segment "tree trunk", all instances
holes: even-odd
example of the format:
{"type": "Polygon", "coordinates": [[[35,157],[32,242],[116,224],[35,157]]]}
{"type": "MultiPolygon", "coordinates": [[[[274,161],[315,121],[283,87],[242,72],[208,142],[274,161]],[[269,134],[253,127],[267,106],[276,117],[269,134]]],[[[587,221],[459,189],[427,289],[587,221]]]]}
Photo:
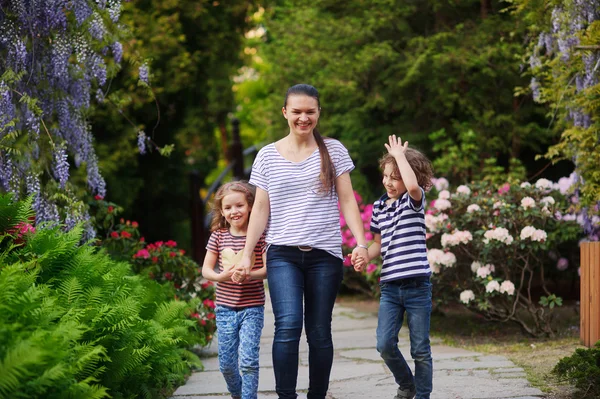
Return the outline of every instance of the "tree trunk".
{"type": "Polygon", "coordinates": [[[480,6],[481,16],[482,19],[486,19],[491,8],[490,0],[480,0],[481,8],[480,6]]]}

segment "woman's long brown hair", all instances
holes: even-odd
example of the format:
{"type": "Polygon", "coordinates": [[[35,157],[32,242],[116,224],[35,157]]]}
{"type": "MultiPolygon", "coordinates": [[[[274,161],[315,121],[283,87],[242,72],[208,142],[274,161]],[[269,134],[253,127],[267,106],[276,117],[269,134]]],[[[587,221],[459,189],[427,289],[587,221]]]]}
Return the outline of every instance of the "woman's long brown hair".
{"type": "MultiPolygon", "coordinates": [[[[321,170],[319,178],[322,184],[324,193],[331,194],[335,187],[336,174],[335,169],[326,145],[324,139],[316,127],[313,130],[313,134],[319,149],[321,164],[321,170]]],[[[320,104],[319,93],[313,86],[306,84],[299,84],[289,88],[286,93],[284,104],[284,108],[286,108],[288,98],[293,95],[305,95],[316,99],[320,111],[320,104]]]]}

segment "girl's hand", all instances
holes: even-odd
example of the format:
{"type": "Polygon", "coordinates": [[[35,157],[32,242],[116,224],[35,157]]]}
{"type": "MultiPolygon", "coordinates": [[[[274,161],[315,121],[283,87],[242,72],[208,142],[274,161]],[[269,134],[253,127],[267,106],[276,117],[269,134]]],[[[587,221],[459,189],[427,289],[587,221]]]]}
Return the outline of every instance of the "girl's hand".
{"type": "Polygon", "coordinates": [[[400,136],[397,139],[396,135],[388,136],[389,144],[385,143],[384,145],[386,148],[389,154],[396,158],[404,155],[406,150],[408,147],[408,142],[406,141],[403,146],[400,136]]]}
{"type": "Polygon", "coordinates": [[[233,273],[232,280],[233,281],[239,284],[242,284],[246,279],[248,275],[244,272],[246,271],[242,269],[238,267],[238,268],[235,269],[233,273]]]}
{"type": "Polygon", "coordinates": [[[224,270],[219,273],[218,276],[218,282],[225,282],[232,281],[232,277],[235,271],[234,269],[227,269],[229,270],[224,270]]]}
{"type": "Polygon", "coordinates": [[[251,269],[252,265],[252,261],[250,257],[245,255],[244,255],[239,263],[240,264],[235,265],[235,269],[238,270],[243,270],[245,274],[245,275],[249,276],[250,274],[251,269]]]}

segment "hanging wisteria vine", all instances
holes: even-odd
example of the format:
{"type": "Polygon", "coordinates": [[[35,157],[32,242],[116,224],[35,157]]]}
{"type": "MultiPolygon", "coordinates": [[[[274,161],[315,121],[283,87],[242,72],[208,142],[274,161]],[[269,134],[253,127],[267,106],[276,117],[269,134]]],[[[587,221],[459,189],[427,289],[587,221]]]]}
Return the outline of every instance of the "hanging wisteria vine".
{"type": "Polygon", "coordinates": [[[600,38],[597,33],[600,26],[600,0],[565,0],[548,4],[553,7],[551,17],[549,30],[539,33],[536,44],[529,58],[529,62],[533,76],[531,80],[530,87],[535,101],[552,103],[554,111],[551,123],[560,110],[568,123],[562,136],[562,142],[550,150],[549,156],[554,158],[569,157],[575,165],[575,199],[579,198],[581,190],[585,190],[586,197],[584,202],[589,206],[581,208],[581,223],[589,236],[595,236],[591,215],[598,212],[600,204],[598,193],[594,194],[594,188],[599,179],[593,177],[597,172],[600,163],[594,164],[594,158],[598,158],[598,153],[592,154],[593,148],[585,147],[600,147],[600,137],[593,117],[595,109],[586,98],[592,89],[599,83],[600,47],[596,41],[600,38]],[[587,134],[587,140],[582,140],[581,134],[587,134]]]}
{"type": "MultiPolygon", "coordinates": [[[[118,22],[121,11],[121,0],[0,0],[0,190],[11,191],[16,198],[34,194],[34,208],[37,223],[63,224],[68,230],[81,221],[86,225],[88,239],[94,236],[86,207],[76,194],[76,187],[70,183],[72,165],[77,168],[84,167],[88,188],[92,195],[104,197],[106,193],[106,184],[100,172],[87,114],[93,101],[104,101],[106,81],[117,72],[123,55],[123,50],[118,36],[120,29],[118,22]]],[[[139,143],[141,151],[146,149],[143,137],[139,143]]]]}

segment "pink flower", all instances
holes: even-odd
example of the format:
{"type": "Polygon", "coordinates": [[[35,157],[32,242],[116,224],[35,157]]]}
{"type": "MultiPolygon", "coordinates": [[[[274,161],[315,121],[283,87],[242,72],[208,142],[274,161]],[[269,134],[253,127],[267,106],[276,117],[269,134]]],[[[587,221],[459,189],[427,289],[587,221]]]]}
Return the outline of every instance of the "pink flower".
{"type": "Polygon", "coordinates": [[[377,265],[372,263],[368,265],[366,270],[369,274],[373,272],[377,269],[377,265]]]}
{"type": "Polygon", "coordinates": [[[498,193],[501,195],[509,192],[510,190],[510,185],[509,183],[505,183],[505,184],[501,186],[498,190],[498,193]]]}
{"type": "Polygon", "coordinates": [[[168,280],[172,280],[173,276],[174,275],[170,272],[166,272],[165,274],[164,272],[164,277],[168,280]]]}
{"type": "Polygon", "coordinates": [[[113,238],[119,238],[119,233],[115,231],[114,231],[112,232],[111,232],[110,236],[113,238]]]}
{"type": "Polygon", "coordinates": [[[345,219],[343,215],[340,215],[340,225],[341,227],[345,227],[347,225],[345,219]]]}
{"type": "Polygon", "coordinates": [[[203,289],[207,289],[209,287],[213,286],[213,283],[210,281],[206,281],[206,282],[201,284],[201,288],[203,289]]]}
{"type": "Polygon", "coordinates": [[[347,240],[347,246],[350,247],[355,247],[357,243],[356,239],[353,237],[352,237],[347,240]]]}
{"type": "Polygon", "coordinates": [[[204,305],[209,308],[214,308],[215,306],[215,302],[210,299],[205,299],[203,302],[204,305]]]}
{"type": "Polygon", "coordinates": [[[98,201],[99,201],[103,199],[103,197],[99,195],[97,195],[93,198],[98,201]]]}
{"type": "Polygon", "coordinates": [[[355,191],[354,190],[354,195],[357,202],[357,203],[361,203],[362,201],[362,197],[355,191]]]}
{"type": "Polygon", "coordinates": [[[121,233],[121,237],[126,238],[130,238],[131,236],[131,234],[130,233],[126,231],[122,231],[121,233]]]}
{"type": "Polygon", "coordinates": [[[351,260],[350,256],[345,256],[347,257],[344,257],[343,264],[346,268],[347,267],[351,266],[351,260]]]}
{"type": "Polygon", "coordinates": [[[171,257],[176,257],[177,255],[177,253],[175,252],[170,252],[169,255],[171,257]]]}
{"type": "Polygon", "coordinates": [[[168,247],[176,247],[177,245],[178,244],[174,241],[172,240],[168,240],[170,241],[167,241],[164,245],[168,247]]]}
{"type": "Polygon", "coordinates": [[[147,259],[151,256],[150,255],[147,249],[141,249],[132,257],[137,258],[142,258],[147,259]]]}
{"type": "Polygon", "coordinates": [[[365,234],[365,239],[368,241],[372,241],[373,239],[373,234],[369,231],[368,230],[365,234]]]}

